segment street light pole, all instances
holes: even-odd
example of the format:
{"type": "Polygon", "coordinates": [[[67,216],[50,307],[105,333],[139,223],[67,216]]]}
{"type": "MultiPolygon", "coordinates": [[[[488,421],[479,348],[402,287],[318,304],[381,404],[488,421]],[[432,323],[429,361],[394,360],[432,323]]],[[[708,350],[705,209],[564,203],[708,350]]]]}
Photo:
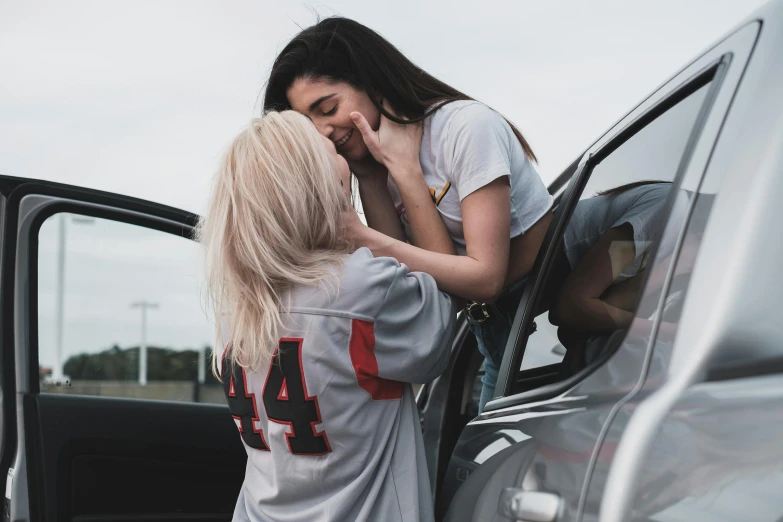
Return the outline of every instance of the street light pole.
{"type": "Polygon", "coordinates": [[[146,301],[141,301],[132,304],[131,308],[141,308],[142,312],[141,335],[141,343],[139,349],[139,385],[147,385],[147,309],[157,309],[159,304],[146,301]]]}
{"type": "Polygon", "coordinates": [[[205,384],[205,376],[206,354],[206,347],[202,345],[198,352],[198,371],[197,378],[199,384],[205,384]]]}

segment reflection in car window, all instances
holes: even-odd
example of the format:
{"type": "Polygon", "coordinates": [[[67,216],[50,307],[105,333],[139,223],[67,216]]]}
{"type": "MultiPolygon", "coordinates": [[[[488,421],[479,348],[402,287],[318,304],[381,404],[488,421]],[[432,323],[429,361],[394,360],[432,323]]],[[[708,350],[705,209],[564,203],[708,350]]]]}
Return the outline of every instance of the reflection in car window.
{"type": "Polygon", "coordinates": [[[223,403],[222,390],[214,381],[208,363],[214,330],[202,310],[197,266],[200,258],[199,245],[193,241],[162,232],[112,220],[62,213],[48,218],[41,227],[38,240],[38,358],[42,392],[223,403]]]}
{"type": "MultiPolygon", "coordinates": [[[[563,282],[550,310],[550,321],[559,326],[558,337],[568,352],[582,351],[580,365],[596,360],[615,331],[629,329],[646,274],[650,274],[650,285],[662,285],[665,272],[658,263],[652,271],[651,253],[657,245],[659,259],[668,257],[673,251],[673,240],[663,244],[660,240],[666,216],[666,202],[671,190],[671,183],[655,183],[617,191],[583,201],[577,206],[565,235],[563,247],[559,254],[566,259],[558,265],[565,268],[565,273],[559,276],[563,282]]],[[[672,218],[682,222],[688,207],[687,195],[680,193],[670,212],[672,218]]],[[[652,330],[651,320],[645,319],[647,329],[652,330]]]]}
{"type": "Polygon", "coordinates": [[[628,139],[593,167],[587,184],[570,216],[546,281],[536,323],[536,331],[529,338],[517,380],[517,392],[569,377],[617,346],[633,323],[634,335],[650,334],[658,301],[651,296],[660,294],[675,245],[676,234],[664,234],[664,225],[681,226],[688,214],[690,193],[674,188],[673,182],[692,129],[709,88],[706,84],[669,109],[628,139]],[[563,360],[557,367],[544,368],[558,358],[563,360]],[[546,372],[548,381],[541,380],[546,372]]]}
{"type": "MultiPolygon", "coordinates": [[[[657,331],[652,359],[645,384],[646,387],[656,387],[662,383],[667,373],[672,354],[672,349],[697,256],[710,212],[715,198],[714,194],[697,193],[690,196],[695,199],[673,271],[663,306],[660,312],[660,324],[657,331]]],[[[649,296],[645,294],[642,304],[652,299],[659,299],[659,293],[649,296]]]]}

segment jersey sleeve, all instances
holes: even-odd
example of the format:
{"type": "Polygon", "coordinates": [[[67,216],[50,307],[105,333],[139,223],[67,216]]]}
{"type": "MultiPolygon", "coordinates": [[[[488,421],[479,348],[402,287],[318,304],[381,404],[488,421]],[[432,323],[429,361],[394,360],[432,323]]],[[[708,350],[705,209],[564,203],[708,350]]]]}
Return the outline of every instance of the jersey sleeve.
{"type": "Polygon", "coordinates": [[[511,175],[511,147],[520,145],[508,124],[502,116],[488,107],[478,103],[472,103],[462,108],[451,117],[444,142],[446,148],[443,152],[451,155],[451,173],[460,201],[472,193],[498,178],[511,175]]]}
{"type": "Polygon", "coordinates": [[[391,258],[386,259],[395,265],[388,272],[389,285],[373,324],[374,350],[378,377],[402,382],[419,383],[429,382],[442,373],[448,362],[453,339],[456,319],[456,310],[451,298],[438,289],[434,280],[430,275],[419,272],[409,272],[407,266],[399,264],[391,258]]]}

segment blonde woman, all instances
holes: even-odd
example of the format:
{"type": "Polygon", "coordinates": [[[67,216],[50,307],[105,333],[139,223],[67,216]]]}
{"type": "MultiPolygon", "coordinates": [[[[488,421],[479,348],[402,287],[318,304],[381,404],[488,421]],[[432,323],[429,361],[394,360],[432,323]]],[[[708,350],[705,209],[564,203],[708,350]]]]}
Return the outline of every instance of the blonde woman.
{"type": "Polygon", "coordinates": [[[223,382],[227,400],[248,455],[245,480],[236,505],[234,521],[433,521],[433,507],[417,412],[410,383],[426,383],[441,373],[448,360],[455,319],[455,307],[428,274],[411,272],[392,258],[374,258],[366,247],[352,253],[342,239],[346,219],[356,219],[344,192],[350,175],[347,163],[306,117],[289,110],[257,119],[232,142],[215,181],[209,211],[199,225],[199,237],[205,248],[210,296],[215,312],[228,318],[218,322],[218,338],[224,348],[214,352],[213,368],[223,382]]]}

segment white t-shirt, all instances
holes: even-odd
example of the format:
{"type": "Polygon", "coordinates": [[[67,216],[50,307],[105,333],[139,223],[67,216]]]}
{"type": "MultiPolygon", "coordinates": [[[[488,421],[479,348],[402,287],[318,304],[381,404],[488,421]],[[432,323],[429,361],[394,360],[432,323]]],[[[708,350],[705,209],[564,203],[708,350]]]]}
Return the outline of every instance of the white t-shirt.
{"type": "MultiPolygon", "coordinates": [[[[661,239],[664,225],[667,219],[665,203],[673,187],[672,183],[656,183],[636,187],[617,194],[602,195],[579,201],[567,226],[564,236],[564,250],[572,269],[607,231],[626,223],[630,224],[633,230],[635,258],[614,280],[614,284],[634,276],[643,268],[647,253],[661,239]]],[[[681,224],[686,215],[688,206],[688,197],[684,191],[680,191],[668,216],[671,221],[681,224]]],[[[660,259],[672,252],[675,238],[670,237],[668,241],[662,244],[658,253],[660,259]]]]}
{"type": "MultiPolygon", "coordinates": [[[[660,242],[656,258],[659,262],[673,252],[677,237],[676,233],[663,238],[666,223],[678,229],[687,217],[690,196],[683,190],[678,190],[673,205],[666,215],[666,203],[674,184],[666,182],[643,185],[615,194],[602,195],[579,201],[567,226],[564,236],[564,250],[572,270],[607,231],[627,223],[632,227],[635,252],[635,259],[621,271],[611,284],[614,285],[635,276],[652,260],[647,258],[649,252],[660,242]]],[[[608,346],[626,336],[623,329],[610,334],[591,336],[586,341],[586,361],[593,362],[608,346]]],[[[663,342],[660,349],[667,349],[663,342]]]]}
{"type": "MultiPolygon", "coordinates": [[[[524,233],[552,208],[553,199],[510,127],[501,115],[481,103],[474,101],[455,101],[445,105],[425,120],[420,153],[420,161],[425,181],[460,255],[466,255],[460,203],[467,196],[500,177],[509,175],[511,195],[510,238],[524,233]]],[[[388,186],[407,237],[412,237],[399,192],[390,175],[388,186]]]]}

